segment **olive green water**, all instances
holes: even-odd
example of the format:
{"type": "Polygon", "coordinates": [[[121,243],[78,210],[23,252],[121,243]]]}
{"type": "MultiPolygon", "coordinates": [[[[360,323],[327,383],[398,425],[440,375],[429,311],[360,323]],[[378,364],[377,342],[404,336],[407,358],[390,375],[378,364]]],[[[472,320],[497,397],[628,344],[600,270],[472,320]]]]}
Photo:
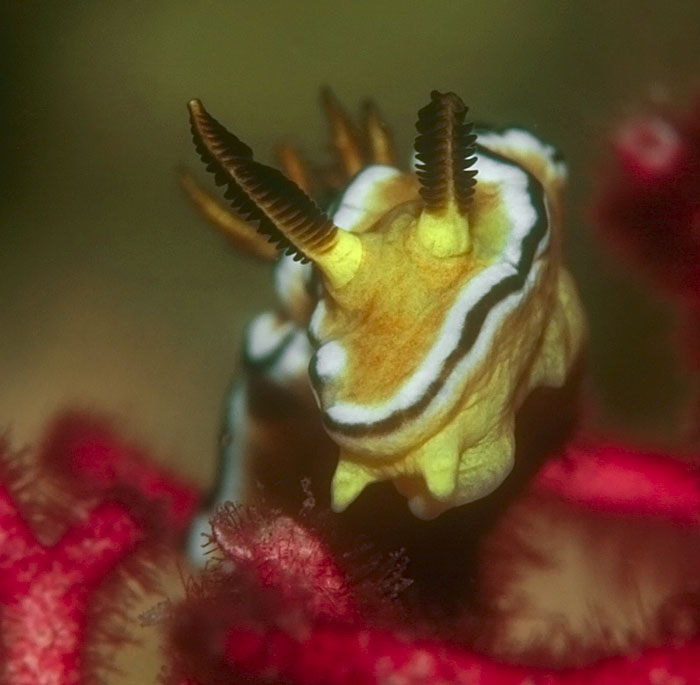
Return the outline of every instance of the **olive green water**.
{"type": "Polygon", "coordinates": [[[685,106],[700,86],[700,4],[697,0],[592,2],[558,0],[445,2],[245,2],[233,0],[27,3],[0,2],[1,77],[0,326],[0,424],[11,426],[18,443],[30,442],[53,410],[67,404],[96,408],[119,418],[127,429],[203,484],[212,476],[221,400],[235,366],[242,325],[255,311],[273,302],[267,270],[231,253],[224,241],[199,220],[177,187],[174,168],[184,162],[199,171],[188,131],[185,101],[197,96],[267,161],[273,141],[288,135],[319,160],[325,155],[325,130],[317,106],[317,86],[329,83],[349,107],[370,94],[379,102],[407,158],[412,143],[415,114],[433,88],[457,91],[478,120],[501,126],[516,122],[557,145],[570,161],[567,250],[592,321],[591,371],[606,421],[636,433],[661,435],[676,418],[683,393],[682,375],[668,351],[669,317],[663,305],[647,296],[633,274],[593,239],[586,216],[607,137],[618,119],[659,98],[685,106]]]}

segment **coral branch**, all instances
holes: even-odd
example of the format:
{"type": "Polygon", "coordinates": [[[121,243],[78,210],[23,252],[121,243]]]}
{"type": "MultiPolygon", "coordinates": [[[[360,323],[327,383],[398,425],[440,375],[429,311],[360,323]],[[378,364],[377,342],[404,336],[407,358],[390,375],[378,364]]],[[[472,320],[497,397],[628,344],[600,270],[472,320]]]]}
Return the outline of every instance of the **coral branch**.
{"type": "Polygon", "coordinates": [[[303,642],[279,631],[264,633],[234,629],[228,633],[226,641],[226,658],[234,673],[264,676],[270,680],[303,685],[373,685],[384,682],[399,682],[403,685],[423,685],[443,683],[479,683],[483,685],[519,685],[525,682],[535,685],[568,685],[664,682],[695,683],[700,677],[700,663],[697,658],[700,643],[696,640],[682,646],[648,649],[641,654],[612,658],[584,668],[556,670],[521,667],[497,662],[489,657],[443,643],[427,642],[410,643],[392,634],[370,629],[357,631],[328,626],[315,629],[303,642]]]}
{"type": "Polygon", "coordinates": [[[7,490],[0,492],[1,509],[0,526],[5,531],[12,530],[10,543],[3,545],[0,551],[0,600],[2,607],[0,614],[0,634],[2,642],[2,681],[17,684],[55,683],[64,685],[83,682],[87,626],[92,595],[146,537],[145,527],[133,518],[123,505],[106,503],[97,506],[84,520],[68,530],[56,545],[48,547],[29,537],[29,528],[23,522],[7,490]],[[22,530],[21,538],[15,535],[18,529],[22,530]]]}
{"type": "Polygon", "coordinates": [[[535,489],[552,493],[564,500],[588,509],[622,514],[664,517],[676,523],[696,526],[700,525],[700,471],[693,465],[648,451],[640,451],[616,445],[579,445],[571,445],[562,456],[550,460],[541,470],[533,484],[535,489]]]}
{"type": "Polygon", "coordinates": [[[174,533],[184,530],[192,518],[201,495],[200,491],[192,484],[152,461],[138,448],[116,439],[116,430],[104,419],[78,412],[68,412],[59,417],[48,432],[39,458],[44,467],[61,480],[63,485],[78,495],[108,494],[112,496],[138,498],[152,506],[159,508],[159,518],[165,528],[174,533]]]}
{"type": "Polygon", "coordinates": [[[87,682],[100,664],[95,650],[101,639],[119,643],[125,636],[106,626],[106,620],[123,618],[126,604],[125,593],[119,591],[127,577],[145,587],[144,561],[165,543],[173,544],[193,513],[198,494],[195,488],[171,477],[166,471],[149,462],[139,450],[121,443],[102,420],[79,414],[69,414],[58,420],[48,435],[34,467],[14,464],[4,449],[0,461],[0,680],[15,685],[67,685],[87,682]],[[51,495],[43,502],[37,500],[42,487],[51,495]]]}

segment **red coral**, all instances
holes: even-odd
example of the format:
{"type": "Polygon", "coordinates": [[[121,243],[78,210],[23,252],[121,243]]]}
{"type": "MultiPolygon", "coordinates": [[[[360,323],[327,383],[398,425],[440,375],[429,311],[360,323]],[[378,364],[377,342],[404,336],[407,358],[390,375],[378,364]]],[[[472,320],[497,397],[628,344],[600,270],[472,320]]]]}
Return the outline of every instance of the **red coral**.
{"type": "Polygon", "coordinates": [[[445,643],[407,641],[396,635],[371,629],[352,630],[335,626],[319,626],[302,642],[280,631],[258,632],[233,628],[227,635],[225,651],[227,661],[233,668],[229,682],[238,682],[233,673],[261,676],[259,682],[281,682],[308,685],[375,685],[379,683],[400,683],[404,685],[452,685],[478,683],[482,685],[582,685],[593,683],[600,685],[617,685],[621,683],[682,683],[689,685],[700,682],[700,640],[694,640],[683,645],[647,650],[639,654],[612,658],[584,668],[555,670],[516,666],[499,662],[487,656],[445,643]]]}
{"type": "Polygon", "coordinates": [[[615,164],[603,176],[604,181],[597,205],[596,215],[604,234],[612,238],[659,286],[696,304],[700,303],[700,103],[683,118],[663,112],[634,118],[621,125],[614,139],[615,164]]]}
{"type": "Polygon", "coordinates": [[[95,641],[106,634],[103,620],[119,616],[124,600],[116,591],[125,570],[134,580],[146,580],[138,563],[147,551],[152,558],[156,544],[172,539],[173,525],[182,526],[195,504],[195,490],[174,480],[119,440],[100,421],[75,414],[57,422],[45,443],[35,467],[40,479],[30,478],[25,464],[20,471],[4,450],[0,494],[0,605],[0,632],[2,681],[14,684],[84,683],[95,671],[95,641]],[[42,483],[51,493],[51,499],[40,503],[36,497],[42,483]]]}
{"type": "MultiPolygon", "coordinates": [[[[550,460],[522,493],[502,512],[496,525],[480,543],[480,588],[476,605],[465,607],[463,629],[448,640],[425,639],[423,620],[409,603],[396,601],[387,593],[380,608],[366,588],[380,578],[359,577],[349,556],[337,553],[310,524],[278,513],[227,507],[214,519],[213,535],[222,560],[190,586],[188,599],[172,612],[169,655],[172,682],[194,684],[274,681],[307,684],[510,682],[555,683],[700,682],[699,599],[700,477],[693,461],[612,445],[573,444],[560,456],[550,460]],[[553,540],[579,537],[595,571],[591,579],[576,578],[582,598],[600,591],[606,603],[612,601],[614,583],[636,603],[639,587],[629,580],[650,572],[662,589],[640,639],[589,648],[576,643],[588,639],[570,628],[561,665],[548,665],[534,646],[509,644],[509,632],[522,620],[523,578],[562,571],[542,548],[554,532],[553,540]],[[610,558],[599,556],[601,546],[622,566],[610,576],[610,558]]],[[[5,679],[13,683],[82,683],[91,672],[96,610],[108,592],[112,609],[119,604],[112,593],[119,568],[164,536],[164,522],[178,520],[173,502],[195,501],[197,494],[149,463],[143,454],[115,439],[102,424],[73,417],[54,427],[39,459],[40,470],[58,474],[71,494],[72,515],[62,512],[64,531],[53,540],[37,539],[35,517],[6,486],[19,478],[6,466],[0,495],[0,529],[4,538],[0,569],[0,631],[5,679]],[[144,487],[150,499],[138,487],[154,482],[163,483],[158,488],[144,487]],[[136,485],[130,492],[124,474],[136,485]]],[[[564,612],[565,598],[557,596],[555,588],[547,599],[564,612]]],[[[543,643],[556,642],[561,636],[545,634],[543,643]]],[[[603,642],[615,636],[602,630],[603,642]]]]}
{"type": "Polygon", "coordinates": [[[54,683],[61,684],[84,682],[89,604],[95,592],[146,537],[143,525],[133,519],[126,508],[116,503],[104,503],[89,512],[84,521],[74,524],[55,545],[48,546],[41,544],[21,516],[7,490],[3,488],[0,494],[2,545],[0,584],[2,657],[4,681],[16,684],[54,683]]]}
{"type": "MultiPolygon", "coordinates": [[[[409,685],[441,683],[559,683],[680,682],[700,682],[700,604],[697,593],[700,555],[689,551],[700,543],[700,477],[695,468],[663,455],[614,446],[590,444],[570,447],[565,454],[550,461],[527,489],[504,511],[498,524],[481,544],[481,608],[465,609],[465,632],[446,641],[421,638],[420,621],[409,607],[393,603],[393,618],[379,620],[374,607],[364,601],[362,586],[343,570],[317,533],[284,515],[242,517],[230,509],[214,520],[214,534],[225,559],[236,559],[236,568],[222,566],[178,610],[171,637],[174,659],[173,681],[194,683],[273,682],[328,685],[399,682],[409,685]],[[579,635],[575,626],[568,627],[563,660],[551,655],[548,642],[560,642],[561,635],[544,635],[543,647],[521,641],[514,651],[508,641],[521,620],[531,621],[518,604],[528,600],[526,574],[547,579],[547,574],[567,573],[555,557],[548,558],[536,531],[578,539],[595,569],[590,584],[580,585],[585,575],[574,578],[584,601],[618,582],[623,601],[637,602],[646,574],[656,579],[658,596],[650,600],[648,624],[641,629],[640,641],[628,634],[622,648],[605,626],[590,646],[590,627],[579,635]],[[591,538],[601,539],[602,557],[591,538]],[[634,569],[631,576],[624,569],[629,563],[634,569]],[[648,555],[661,558],[649,564],[648,555]]],[[[555,595],[545,597],[565,618],[567,597],[555,595]]]]}
{"type": "Polygon", "coordinates": [[[201,495],[197,487],[163,467],[154,463],[141,449],[116,438],[117,430],[106,418],[75,412],[69,412],[60,416],[47,433],[44,444],[42,461],[46,468],[77,495],[87,496],[99,493],[130,498],[134,506],[141,502],[158,508],[160,521],[173,533],[182,532],[190,522],[201,495]]]}
{"type": "Polygon", "coordinates": [[[563,500],[588,510],[633,516],[655,516],[667,518],[679,525],[700,525],[700,472],[697,465],[679,456],[675,459],[657,452],[635,450],[621,445],[578,443],[570,445],[562,456],[549,460],[537,475],[532,485],[535,490],[554,494],[563,500]]]}

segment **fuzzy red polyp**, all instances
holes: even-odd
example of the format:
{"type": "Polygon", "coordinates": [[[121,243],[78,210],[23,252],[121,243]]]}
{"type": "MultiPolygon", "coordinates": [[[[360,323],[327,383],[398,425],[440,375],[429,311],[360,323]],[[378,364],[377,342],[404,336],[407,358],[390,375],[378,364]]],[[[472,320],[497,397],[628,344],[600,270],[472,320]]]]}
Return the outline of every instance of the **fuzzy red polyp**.
{"type": "MultiPolygon", "coordinates": [[[[201,684],[239,682],[242,671],[227,664],[224,646],[229,632],[240,630],[239,650],[252,655],[259,649],[259,636],[269,634],[274,642],[276,634],[272,628],[280,628],[280,635],[292,635],[301,640],[318,623],[331,622],[336,625],[353,626],[360,624],[360,615],[349,581],[327,545],[315,530],[290,517],[262,507],[241,507],[229,503],[221,509],[212,521],[213,538],[222,561],[234,561],[233,566],[223,563],[211,565],[189,589],[188,596],[173,614],[169,638],[170,676],[173,683],[193,682],[201,684]]],[[[267,647],[276,650],[288,649],[290,657],[295,648],[282,637],[267,647]]],[[[267,672],[254,672],[266,683],[267,672]]]]}
{"type": "Polygon", "coordinates": [[[229,506],[222,509],[212,522],[213,537],[222,552],[251,578],[263,588],[271,588],[278,592],[285,602],[295,608],[304,607],[305,611],[316,617],[349,620],[356,618],[357,611],[352,598],[347,578],[336,562],[326,544],[312,531],[287,516],[271,514],[255,516],[242,514],[234,507],[229,506]]]}
{"type": "Polygon", "coordinates": [[[145,537],[144,527],[121,504],[108,502],[97,505],[83,520],[76,523],[52,546],[46,546],[39,542],[30,527],[22,517],[9,491],[3,486],[0,490],[0,531],[3,538],[0,548],[0,638],[2,642],[2,681],[18,685],[42,683],[49,685],[63,685],[84,682],[90,600],[92,595],[145,537]]]}

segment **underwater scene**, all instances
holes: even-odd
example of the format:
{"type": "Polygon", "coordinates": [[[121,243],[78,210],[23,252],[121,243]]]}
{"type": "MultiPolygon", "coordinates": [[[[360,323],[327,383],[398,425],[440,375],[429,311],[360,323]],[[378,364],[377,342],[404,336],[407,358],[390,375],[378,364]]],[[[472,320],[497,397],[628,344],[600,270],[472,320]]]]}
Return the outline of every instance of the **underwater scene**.
{"type": "Polygon", "coordinates": [[[85,3],[1,3],[0,30],[4,47],[0,227],[0,681],[10,683],[379,683],[700,683],[700,59],[698,2],[573,3],[550,0],[407,3],[153,2],[85,3]]]}

